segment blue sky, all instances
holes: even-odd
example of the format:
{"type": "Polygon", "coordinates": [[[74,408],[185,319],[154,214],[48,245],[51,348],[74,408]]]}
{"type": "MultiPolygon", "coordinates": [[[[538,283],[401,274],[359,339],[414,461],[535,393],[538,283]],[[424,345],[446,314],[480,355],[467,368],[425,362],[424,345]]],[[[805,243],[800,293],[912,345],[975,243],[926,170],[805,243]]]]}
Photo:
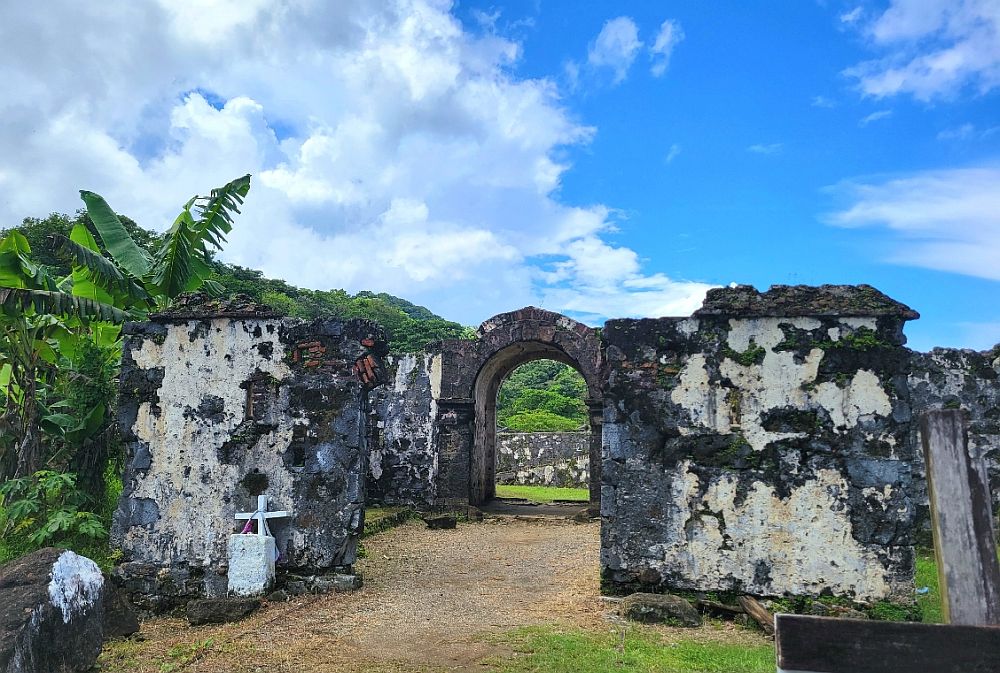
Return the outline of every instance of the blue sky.
{"type": "Polygon", "coordinates": [[[430,0],[337,3],[164,1],[112,7],[67,2],[60,12],[12,4],[0,8],[0,37],[10,46],[0,58],[0,72],[11,85],[0,98],[0,216],[7,220],[78,208],[76,189],[93,189],[146,226],[163,229],[186,197],[248,171],[255,175],[251,198],[223,257],[306,287],[390,291],[467,324],[531,302],[599,324],[604,317],[686,314],[698,306],[707,287],[726,284],[870,283],[922,313],[906,330],[915,349],[941,345],[987,348],[1000,340],[1000,5],[996,0],[897,0],[877,2],[581,2],[533,0],[504,3],[430,0]]]}

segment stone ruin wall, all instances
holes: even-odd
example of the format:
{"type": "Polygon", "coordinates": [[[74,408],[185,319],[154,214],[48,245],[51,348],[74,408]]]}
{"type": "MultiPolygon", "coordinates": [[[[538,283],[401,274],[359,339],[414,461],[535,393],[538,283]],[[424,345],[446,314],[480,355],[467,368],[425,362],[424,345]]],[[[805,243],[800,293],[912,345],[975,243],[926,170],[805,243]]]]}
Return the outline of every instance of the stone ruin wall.
{"type": "Polygon", "coordinates": [[[912,412],[906,384],[908,358],[902,334],[902,322],[916,315],[871,288],[779,288],[763,295],[746,287],[711,291],[703,309],[688,319],[612,320],[604,329],[608,376],[605,398],[601,561],[604,580],[614,586],[751,593],[764,596],[833,594],[864,602],[885,599],[912,601],[914,518],[911,425],[912,412]]]}
{"type": "Polygon", "coordinates": [[[271,527],[280,553],[279,567],[292,570],[348,570],[354,562],[357,540],[363,526],[367,389],[375,382],[365,371],[361,382],[355,363],[378,372],[385,343],[380,328],[366,321],[301,323],[252,313],[209,316],[162,316],[152,322],[127,325],[122,369],[119,423],[128,447],[123,496],[112,524],[112,544],[123,551],[123,561],[114,574],[139,607],[153,612],[171,609],[193,597],[225,595],[227,588],[227,539],[243,525],[234,519],[236,511],[253,511],[255,494],[263,492],[271,496],[271,509],[291,510],[292,518],[276,520],[271,527]]]}
{"type": "MultiPolygon", "coordinates": [[[[777,287],[764,294],[747,287],[712,291],[703,309],[690,318],[609,321],[601,333],[600,352],[587,361],[591,378],[599,372],[603,398],[602,573],[608,587],[812,595],[833,593],[860,601],[912,599],[913,545],[927,506],[914,418],[924,408],[960,406],[969,410],[971,444],[993,462],[993,493],[1000,496],[1000,349],[985,353],[939,349],[924,355],[903,348],[902,323],[917,315],[867,286],[777,287]]],[[[487,359],[518,339],[560,339],[573,332],[550,329],[551,315],[535,308],[496,317],[503,329],[481,330],[480,342],[441,342],[420,353],[389,357],[383,374],[384,340],[378,327],[364,321],[303,323],[260,314],[176,315],[128,327],[122,375],[121,426],[130,449],[123,498],[113,525],[113,540],[126,554],[115,576],[144,608],[165,609],[196,595],[218,595],[226,591],[226,539],[235,527],[233,512],[250,508],[256,470],[266,477],[274,508],[291,509],[296,516],[273,526],[286,568],[334,569],[352,564],[365,501],[413,505],[423,509],[468,503],[475,418],[470,384],[487,359]],[[359,381],[354,363],[370,356],[383,388],[359,381]]]]}
{"type": "Polygon", "coordinates": [[[591,437],[589,432],[543,432],[525,433],[506,432],[497,434],[497,484],[541,485],[563,487],[587,487],[589,483],[589,452],[591,437]]]}
{"type": "Polygon", "coordinates": [[[387,385],[372,392],[368,468],[368,501],[392,505],[408,505],[426,508],[434,505],[439,467],[437,445],[437,397],[432,388],[432,371],[440,372],[440,364],[431,353],[411,353],[389,356],[387,385]]]}

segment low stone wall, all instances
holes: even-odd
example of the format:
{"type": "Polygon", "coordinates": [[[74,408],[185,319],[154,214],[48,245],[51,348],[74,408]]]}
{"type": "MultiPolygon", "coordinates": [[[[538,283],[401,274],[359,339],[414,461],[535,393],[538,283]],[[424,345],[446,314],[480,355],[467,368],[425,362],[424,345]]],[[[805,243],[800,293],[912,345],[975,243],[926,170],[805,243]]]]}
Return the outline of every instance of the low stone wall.
{"type": "Polygon", "coordinates": [[[497,483],[556,486],[561,487],[586,487],[589,482],[589,454],[590,432],[537,432],[533,433],[497,433],[497,483]]]}

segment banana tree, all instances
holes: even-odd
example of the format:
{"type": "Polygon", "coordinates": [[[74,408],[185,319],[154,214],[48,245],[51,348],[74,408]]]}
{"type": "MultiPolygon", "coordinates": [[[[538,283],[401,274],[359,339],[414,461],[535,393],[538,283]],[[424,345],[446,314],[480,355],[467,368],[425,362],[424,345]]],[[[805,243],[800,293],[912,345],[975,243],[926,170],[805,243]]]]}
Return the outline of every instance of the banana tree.
{"type": "Polygon", "coordinates": [[[74,424],[74,418],[60,409],[60,404],[52,393],[61,346],[77,338],[80,328],[94,321],[121,323],[128,317],[124,311],[106,302],[65,292],[42,268],[32,262],[30,245],[20,232],[13,231],[0,241],[0,439],[0,478],[26,476],[36,471],[40,465],[42,433],[60,434],[74,424]]]}
{"type": "MultiPolygon", "coordinates": [[[[220,250],[233,226],[233,215],[237,214],[250,188],[250,175],[245,175],[211,191],[209,197],[195,196],[186,203],[172,225],[158,250],[152,255],[134,242],[115,213],[100,195],[87,191],[81,191],[81,197],[107,251],[120,272],[119,276],[113,276],[110,268],[105,275],[95,277],[105,285],[112,280],[116,299],[132,302],[131,307],[142,310],[162,309],[169,306],[178,295],[203,288],[213,294],[220,294],[225,288],[209,279],[212,248],[220,250]]],[[[94,253],[101,254],[94,240],[84,241],[90,234],[79,224],[68,239],[62,238],[59,242],[61,250],[82,266],[81,275],[88,279],[95,279],[94,253]]],[[[93,289],[88,283],[85,291],[77,291],[75,276],[73,294],[89,296],[93,289]]]]}
{"type": "Polygon", "coordinates": [[[150,253],[136,243],[103,198],[91,191],[80,192],[104,249],[82,223],[74,226],[67,236],[53,235],[55,252],[72,263],[70,275],[58,281],[48,276],[43,267],[32,262],[29,241],[15,229],[0,241],[0,479],[33,474],[42,465],[42,434],[64,443],[77,443],[94,434],[104,422],[104,409],[75,409],[76,416],[64,413],[53,386],[60,365],[64,370],[84,338],[106,348],[118,342],[121,324],[127,319],[142,319],[149,311],[168,307],[179,294],[202,288],[219,295],[224,288],[209,279],[212,248],[220,249],[250,188],[249,174],[211,191],[209,197],[194,196],[183,207],[157,251],[150,253]]]}

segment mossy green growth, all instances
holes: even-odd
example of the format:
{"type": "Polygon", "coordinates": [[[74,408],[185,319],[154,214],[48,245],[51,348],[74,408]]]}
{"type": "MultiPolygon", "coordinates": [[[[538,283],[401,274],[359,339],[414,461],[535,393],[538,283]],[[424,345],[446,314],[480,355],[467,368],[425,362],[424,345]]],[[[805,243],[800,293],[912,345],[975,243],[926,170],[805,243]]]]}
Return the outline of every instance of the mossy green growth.
{"type": "Polygon", "coordinates": [[[810,608],[815,604],[853,609],[865,613],[871,620],[888,621],[921,621],[920,607],[916,603],[910,604],[902,604],[889,601],[881,601],[871,604],[857,604],[846,598],[830,596],[815,597],[793,596],[773,599],[773,611],[796,614],[809,614],[814,612],[810,608]]]}
{"type": "Polygon", "coordinates": [[[757,345],[753,339],[750,339],[747,350],[740,352],[735,350],[727,345],[723,347],[722,352],[724,356],[744,366],[758,365],[762,363],[767,353],[767,349],[757,345]]]}
{"type": "Polygon", "coordinates": [[[812,342],[812,347],[824,350],[835,348],[846,348],[861,351],[867,351],[879,348],[892,347],[892,344],[880,338],[875,331],[870,328],[862,327],[851,333],[841,336],[839,340],[835,341],[827,339],[812,342]]]}

